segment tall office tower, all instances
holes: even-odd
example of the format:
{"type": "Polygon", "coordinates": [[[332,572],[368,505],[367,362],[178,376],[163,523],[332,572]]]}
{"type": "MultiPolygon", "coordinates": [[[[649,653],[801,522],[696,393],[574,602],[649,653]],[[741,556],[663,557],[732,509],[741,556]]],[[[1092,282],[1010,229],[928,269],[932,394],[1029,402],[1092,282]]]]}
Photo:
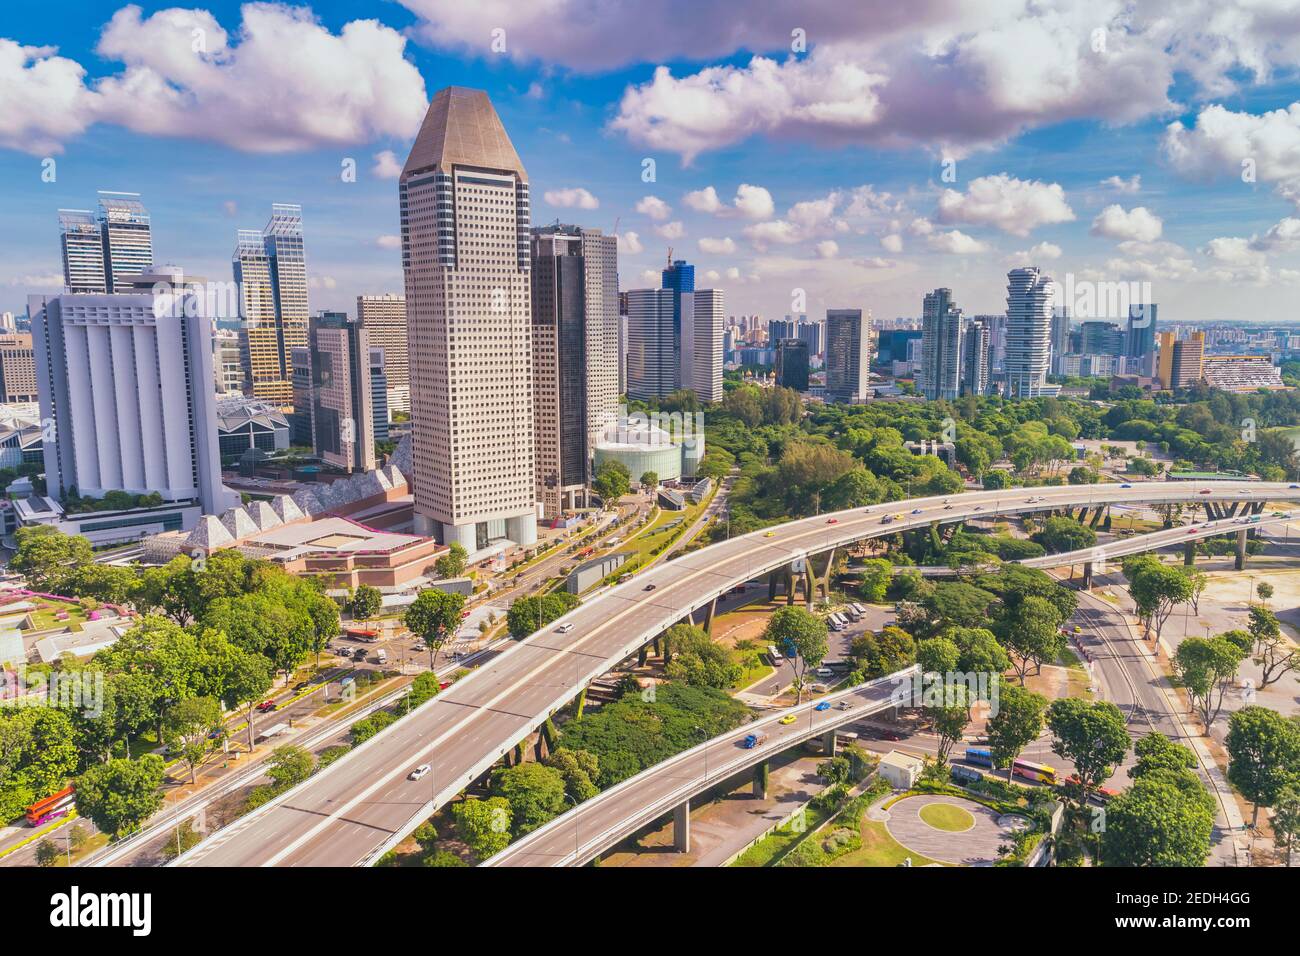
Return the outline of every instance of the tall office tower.
{"type": "Polygon", "coordinates": [[[129,293],[32,296],[30,300],[41,416],[53,419],[55,438],[43,447],[49,494],[62,499],[73,487],[81,496],[100,497],[110,491],[160,495],[165,502],[197,500],[205,514],[218,514],[239,501],[221,485],[212,361],[211,320],[205,316],[203,296],[187,293],[177,296],[173,308],[160,314],[152,286],[161,281],[175,288],[203,280],[185,276],[177,267],[161,267],[141,273],[129,293]]]}
{"type": "Polygon", "coordinates": [[[439,91],[433,99],[399,180],[403,262],[407,302],[414,460],[415,530],[479,553],[500,538],[528,546],[536,541],[535,473],[529,237],[529,187],[526,171],[485,92],[451,86],[439,91]]]}
{"type": "Polygon", "coordinates": [[[12,311],[0,312],[0,333],[13,333],[17,332],[17,326],[15,316],[12,311]]]}
{"type": "Polygon", "coordinates": [[[106,288],[114,292],[132,292],[135,276],[149,269],[153,263],[153,257],[150,216],[137,193],[99,191],[99,217],[104,253],[106,288]]]}
{"type": "Polygon", "coordinates": [[[389,390],[387,408],[410,413],[410,387],[406,303],[405,296],[400,294],[358,295],[356,316],[367,329],[372,347],[382,348],[384,353],[384,366],[389,390]]]}
{"type": "Polygon", "coordinates": [[[627,293],[620,291],[618,295],[619,301],[619,337],[618,358],[619,392],[620,396],[626,395],[628,390],[628,380],[627,369],[629,342],[628,300],[627,293]]]}
{"type": "Polygon", "coordinates": [[[923,297],[922,362],[918,384],[923,395],[929,400],[954,399],[960,394],[963,322],[961,310],[953,302],[951,289],[939,288],[923,297]]]}
{"type": "Polygon", "coordinates": [[[678,388],[678,344],[674,331],[674,309],[677,303],[676,293],[667,289],[640,289],[627,292],[628,316],[627,397],[636,400],[650,400],[666,396],[678,388]]]}
{"type": "Polygon", "coordinates": [[[594,447],[607,428],[617,421],[619,392],[617,370],[619,332],[616,237],[568,224],[532,229],[531,250],[534,397],[537,497],[543,504],[545,517],[552,518],[584,499],[594,447]]]}
{"type": "Polygon", "coordinates": [[[722,377],[724,358],[723,338],[725,317],[723,291],[716,289],[698,289],[680,296],[681,322],[681,347],[679,367],[679,387],[692,390],[701,402],[720,402],[723,396],[722,377]]]}
{"type": "Polygon", "coordinates": [[[1007,397],[1034,398],[1043,393],[1050,362],[1051,347],[1050,342],[1054,281],[1036,266],[1012,269],[1008,274],[1006,352],[1004,376],[1007,397]]]}
{"type": "Polygon", "coordinates": [[[793,318],[788,316],[783,319],[773,319],[768,321],[767,326],[769,342],[776,343],[786,339],[794,339],[799,337],[799,322],[793,318]]]}
{"type": "Polygon", "coordinates": [[[821,319],[812,321],[802,321],[798,328],[798,337],[807,343],[810,355],[822,355],[825,348],[825,323],[821,319]]]}
{"type": "Polygon", "coordinates": [[[388,386],[384,349],[372,345],[369,350],[369,364],[372,404],[373,437],[375,442],[389,442],[389,425],[388,386]]]}
{"type": "Polygon", "coordinates": [[[218,394],[240,393],[244,387],[243,368],[239,335],[232,329],[216,329],[213,333],[213,359],[215,387],[218,394]]]}
{"type": "Polygon", "coordinates": [[[962,349],[961,395],[982,395],[988,393],[991,376],[991,333],[990,324],[982,317],[976,317],[971,319],[964,333],[962,349]]]}
{"type": "MultiPolygon", "coordinates": [[[[682,328],[682,295],[694,291],[695,281],[694,266],[683,260],[673,260],[661,273],[661,288],[674,292],[673,305],[673,321],[674,351],[680,353],[682,328]]],[[[678,378],[678,387],[682,387],[678,378]]]]}
{"type": "Polygon", "coordinates": [[[836,309],[827,311],[826,323],[825,396],[828,401],[846,403],[862,403],[869,397],[869,373],[871,358],[870,314],[865,315],[861,309],[836,309]]]}
{"type": "Polygon", "coordinates": [[[1071,315],[1069,307],[1053,307],[1051,326],[1051,369],[1059,373],[1060,359],[1070,351],[1070,335],[1071,315]]]}
{"type": "Polygon", "coordinates": [[[1132,374],[1150,375],[1154,374],[1155,368],[1158,305],[1153,303],[1129,305],[1125,338],[1125,355],[1129,361],[1125,370],[1132,374]]]}
{"type": "Polygon", "coordinates": [[[1116,356],[1123,354],[1124,344],[1124,333],[1116,323],[1098,320],[1083,321],[1080,326],[1082,354],[1116,356]]]}
{"type": "Polygon", "coordinates": [[[990,334],[990,387],[993,382],[1005,369],[1007,333],[1007,317],[1004,313],[977,315],[972,317],[987,324],[990,334]]]}
{"type": "Polygon", "coordinates": [[[0,403],[28,403],[38,401],[38,396],[32,334],[12,332],[0,334],[0,403]]]}
{"type": "Polygon", "coordinates": [[[100,225],[89,210],[59,209],[61,249],[63,264],[65,290],[69,293],[106,293],[107,287],[104,247],[100,225]]]}
{"type": "Polygon", "coordinates": [[[778,386],[807,392],[809,384],[809,348],[807,342],[801,339],[789,338],[777,341],[775,357],[775,378],[778,386]]]}
{"type": "Polygon", "coordinates": [[[312,401],[313,393],[310,348],[306,345],[293,347],[290,351],[292,392],[293,398],[293,411],[286,416],[290,426],[290,444],[295,447],[312,449],[314,445],[312,431],[312,401]]]}
{"type": "Polygon", "coordinates": [[[301,207],[297,205],[273,204],[271,217],[262,231],[240,230],[232,263],[234,278],[240,289],[241,340],[248,393],[286,411],[293,409],[291,353],[293,348],[307,345],[308,309],[306,272],[301,207]]]}
{"type": "Polygon", "coordinates": [[[309,340],[311,379],[311,422],[313,446],[317,455],[326,462],[347,472],[367,472],[375,469],[373,408],[370,374],[370,350],[367,331],[360,323],[339,312],[321,312],[309,320],[309,340]]]}
{"type": "Polygon", "coordinates": [[[1163,389],[1173,389],[1191,387],[1203,378],[1205,332],[1197,331],[1191,333],[1186,339],[1176,340],[1173,332],[1159,333],[1159,350],[1158,377],[1163,389]]]}

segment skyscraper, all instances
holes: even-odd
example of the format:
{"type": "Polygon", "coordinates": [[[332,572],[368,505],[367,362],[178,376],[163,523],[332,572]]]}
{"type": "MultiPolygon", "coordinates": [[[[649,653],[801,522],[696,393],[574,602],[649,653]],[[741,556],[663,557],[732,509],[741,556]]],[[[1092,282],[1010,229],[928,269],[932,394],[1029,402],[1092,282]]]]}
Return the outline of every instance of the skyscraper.
{"type": "Polygon", "coordinates": [[[1061,306],[1053,308],[1051,323],[1050,346],[1050,370],[1059,373],[1061,359],[1069,352],[1070,344],[1071,320],[1071,313],[1068,307],[1061,306]]]}
{"type": "Polygon", "coordinates": [[[31,333],[0,333],[0,403],[28,403],[37,401],[37,384],[34,359],[33,340],[31,333]]]}
{"type": "Polygon", "coordinates": [[[103,243],[100,226],[89,210],[59,209],[61,248],[66,291],[73,294],[90,293],[106,293],[107,285],[103,243]]]}
{"type": "Polygon", "coordinates": [[[679,297],[681,332],[680,340],[679,387],[692,390],[701,402],[717,402],[722,400],[723,338],[725,323],[724,295],[722,290],[704,289],[686,293],[679,297]]]}
{"type": "Polygon", "coordinates": [[[827,311],[826,325],[825,392],[827,401],[847,403],[862,403],[869,397],[869,373],[871,357],[870,317],[860,309],[835,309],[827,311]]]}
{"type": "Polygon", "coordinates": [[[387,408],[410,413],[410,386],[405,295],[398,294],[376,295],[358,295],[357,300],[356,315],[367,330],[372,347],[383,348],[385,374],[388,384],[387,408]]]}
{"type": "Polygon", "coordinates": [[[159,308],[159,298],[151,291],[159,281],[177,288],[204,280],[185,276],[173,266],[143,272],[128,293],[30,296],[41,417],[53,419],[55,439],[44,444],[47,487],[51,495],[62,499],[73,487],[83,497],[101,497],[109,491],[159,495],[165,503],[196,500],[207,514],[217,514],[239,501],[221,485],[213,379],[210,319],[203,315],[204,298],[189,291],[176,297],[173,308],[159,308]]]}
{"type": "Polygon", "coordinates": [[[809,348],[806,341],[796,338],[787,338],[776,342],[775,361],[775,378],[778,386],[807,392],[809,383],[809,348]]]}
{"type": "Polygon", "coordinates": [[[301,206],[273,203],[271,218],[262,231],[240,230],[232,264],[235,279],[240,291],[241,344],[249,395],[291,411],[293,404],[291,353],[293,348],[307,345],[308,307],[301,206]]]}
{"type": "Polygon", "coordinates": [[[543,503],[545,517],[555,517],[566,508],[575,508],[590,479],[590,462],[596,442],[618,416],[617,356],[619,347],[616,237],[570,225],[554,225],[531,230],[534,399],[537,499],[543,503]]]}
{"type": "Polygon", "coordinates": [[[388,385],[385,364],[385,354],[383,349],[372,345],[369,350],[369,359],[374,433],[373,437],[375,442],[389,442],[389,426],[388,385]]]}
{"type": "Polygon", "coordinates": [[[1163,388],[1168,389],[1185,388],[1195,385],[1203,376],[1205,332],[1195,330],[1186,339],[1176,340],[1173,332],[1159,333],[1159,347],[1158,378],[1163,388]]]}
{"type": "Polygon", "coordinates": [[[939,288],[925,296],[923,302],[922,364],[918,384],[923,395],[928,399],[954,399],[959,395],[961,377],[963,324],[961,311],[953,302],[951,289],[939,288]]]}
{"type": "Polygon", "coordinates": [[[104,251],[106,287],[113,292],[132,292],[134,277],[150,268],[153,262],[150,215],[142,204],[139,193],[99,191],[99,215],[104,251]]]}
{"type": "Polygon", "coordinates": [[[678,387],[678,342],[674,330],[674,311],[677,304],[677,295],[670,289],[642,289],[627,291],[628,324],[627,379],[626,394],[633,400],[651,400],[668,395],[678,387]]]}
{"type": "Polygon", "coordinates": [[[991,324],[983,317],[977,316],[971,319],[965,330],[962,349],[961,395],[982,395],[988,393],[991,375],[991,324]]]}
{"type": "Polygon", "coordinates": [[[1153,303],[1130,304],[1125,333],[1125,355],[1128,359],[1125,370],[1132,374],[1152,375],[1155,371],[1156,355],[1158,305],[1153,303]]]}
{"type": "MultiPolygon", "coordinates": [[[[674,292],[673,303],[673,320],[674,354],[680,354],[682,329],[682,295],[694,291],[695,285],[694,265],[682,260],[674,260],[661,272],[661,288],[674,292]]],[[[678,387],[682,386],[678,377],[678,387]]]]}
{"type": "Polygon", "coordinates": [[[1043,393],[1050,362],[1052,306],[1055,283],[1035,266],[1012,269],[1008,274],[1006,350],[1004,377],[1008,397],[1036,397],[1043,393]]]}
{"type": "Polygon", "coordinates": [[[402,251],[407,305],[413,435],[413,483],[416,530],[477,553],[502,538],[524,546],[536,542],[535,481],[528,175],[485,92],[451,86],[435,94],[399,180],[402,251]]]}
{"type": "Polygon", "coordinates": [[[347,472],[365,472],[375,469],[373,412],[370,347],[366,327],[342,313],[322,312],[311,318],[309,325],[310,399],[311,431],[315,452],[324,461],[347,472]]]}

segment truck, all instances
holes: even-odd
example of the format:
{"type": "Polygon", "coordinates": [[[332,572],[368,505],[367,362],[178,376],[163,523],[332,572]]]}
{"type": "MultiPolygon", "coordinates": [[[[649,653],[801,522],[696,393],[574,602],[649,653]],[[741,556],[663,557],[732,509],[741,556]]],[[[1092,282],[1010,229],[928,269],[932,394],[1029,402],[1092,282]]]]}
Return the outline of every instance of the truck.
{"type": "Polygon", "coordinates": [[[742,740],[742,746],[746,749],[752,749],[767,741],[768,737],[767,733],[750,733],[742,740]]]}
{"type": "Polygon", "coordinates": [[[381,665],[387,664],[389,657],[386,649],[380,648],[377,652],[376,656],[377,662],[381,665]]]}

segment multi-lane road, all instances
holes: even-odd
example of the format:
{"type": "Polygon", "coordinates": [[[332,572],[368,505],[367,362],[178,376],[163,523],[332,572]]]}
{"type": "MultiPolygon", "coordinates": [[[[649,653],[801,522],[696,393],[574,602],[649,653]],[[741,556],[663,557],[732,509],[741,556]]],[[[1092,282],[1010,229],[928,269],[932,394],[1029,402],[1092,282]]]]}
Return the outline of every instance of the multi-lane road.
{"type": "Polygon", "coordinates": [[[704,606],[733,586],[786,566],[789,562],[868,538],[937,522],[1115,503],[1300,501],[1300,488],[1281,483],[1244,482],[1188,483],[1150,482],[1131,486],[1064,486],[1038,489],[1027,497],[1024,489],[977,492],[892,503],[804,519],[724,541],[651,568],[628,583],[608,590],[494,659],[427,704],[293,790],[205,840],[181,859],[180,865],[368,865],[481,775],[589,682],[669,626],[704,606]],[[427,762],[433,771],[417,782],[406,779],[411,769],[427,762]]]}

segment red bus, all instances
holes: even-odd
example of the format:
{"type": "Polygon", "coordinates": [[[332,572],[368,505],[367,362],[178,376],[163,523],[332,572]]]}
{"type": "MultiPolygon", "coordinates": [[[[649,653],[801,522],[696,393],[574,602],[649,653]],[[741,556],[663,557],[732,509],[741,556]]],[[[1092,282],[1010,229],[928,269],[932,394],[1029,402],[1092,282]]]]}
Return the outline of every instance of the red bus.
{"type": "Polygon", "coordinates": [[[26,819],[31,826],[36,826],[65,815],[73,808],[75,802],[74,787],[70,786],[52,795],[35,803],[26,808],[26,819]]]}

